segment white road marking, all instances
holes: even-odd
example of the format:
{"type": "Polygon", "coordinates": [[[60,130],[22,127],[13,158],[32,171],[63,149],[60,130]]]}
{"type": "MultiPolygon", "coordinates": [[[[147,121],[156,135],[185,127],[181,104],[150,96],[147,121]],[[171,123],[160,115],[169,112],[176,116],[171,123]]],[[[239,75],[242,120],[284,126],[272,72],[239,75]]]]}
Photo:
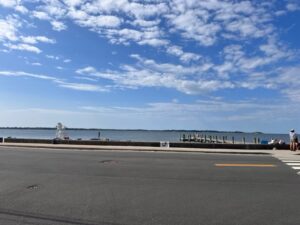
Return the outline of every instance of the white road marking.
{"type": "Polygon", "coordinates": [[[300,162],[300,160],[290,159],[287,159],[283,160],[279,160],[286,163],[289,162],[300,162]]]}
{"type": "Polygon", "coordinates": [[[300,157],[298,156],[292,155],[294,156],[278,156],[274,158],[276,158],[291,168],[295,170],[299,170],[295,172],[297,173],[295,174],[300,175],[300,157]]]}
{"type": "Polygon", "coordinates": [[[284,159],[279,159],[282,161],[300,161],[300,158],[294,159],[296,158],[286,158],[284,159]]]}

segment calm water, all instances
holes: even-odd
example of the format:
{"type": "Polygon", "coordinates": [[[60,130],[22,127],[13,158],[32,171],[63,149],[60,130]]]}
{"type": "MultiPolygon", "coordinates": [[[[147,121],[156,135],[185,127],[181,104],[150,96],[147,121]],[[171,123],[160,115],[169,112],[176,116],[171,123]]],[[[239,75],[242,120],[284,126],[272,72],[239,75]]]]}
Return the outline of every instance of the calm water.
{"type": "MultiPolygon", "coordinates": [[[[99,130],[102,138],[107,138],[110,140],[120,140],[125,141],[129,140],[134,141],[164,141],[179,142],[182,134],[194,134],[195,132],[168,131],[148,131],[126,130],[99,130]]],[[[288,143],[289,139],[288,134],[265,134],[243,133],[224,132],[220,133],[210,132],[197,132],[198,134],[202,134],[207,136],[217,136],[221,140],[223,136],[227,136],[227,140],[231,140],[233,136],[236,142],[242,142],[243,138],[249,143],[253,143],[254,138],[260,138],[260,140],[265,140],[269,141],[273,138],[281,139],[288,143]]],[[[30,138],[47,139],[51,139],[55,138],[55,134],[56,130],[32,129],[0,129],[0,137],[30,138]]],[[[98,137],[98,130],[67,130],[68,136],[72,139],[87,139],[87,140],[98,137]]]]}

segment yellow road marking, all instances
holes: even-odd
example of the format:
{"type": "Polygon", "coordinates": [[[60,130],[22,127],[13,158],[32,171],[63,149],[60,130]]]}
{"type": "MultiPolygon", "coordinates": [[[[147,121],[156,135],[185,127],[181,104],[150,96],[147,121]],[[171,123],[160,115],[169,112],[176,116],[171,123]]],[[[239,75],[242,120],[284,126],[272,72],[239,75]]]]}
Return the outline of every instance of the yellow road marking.
{"type": "Polygon", "coordinates": [[[215,166],[220,167],[276,167],[276,165],[272,164],[215,164],[215,166]]]}

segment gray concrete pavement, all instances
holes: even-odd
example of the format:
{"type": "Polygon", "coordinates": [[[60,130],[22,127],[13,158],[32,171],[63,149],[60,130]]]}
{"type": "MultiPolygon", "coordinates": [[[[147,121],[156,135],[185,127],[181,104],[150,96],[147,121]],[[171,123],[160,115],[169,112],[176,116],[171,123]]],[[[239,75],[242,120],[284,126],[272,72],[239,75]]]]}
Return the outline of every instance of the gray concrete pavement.
{"type": "Polygon", "coordinates": [[[147,151],[170,152],[183,152],[218,153],[226,153],[235,154],[233,153],[242,154],[272,154],[273,150],[263,150],[257,149],[259,150],[233,149],[226,149],[204,148],[176,148],[172,147],[168,148],[164,147],[152,147],[130,146],[123,146],[89,145],[82,145],[60,144],[46,144],[26,143],[1,143],[0,146],[7,147],[19,147],[42,148],[51,149],[82,150],[106,150],[129,151],[147,151]]]}
{"type": "Polygon", "coordinates": [[[0,143],[0,147],[19,147],[32,148],[51,149],[55,150],[59,149],[72,150],[97,150],[126,151],[137,151],[148,152],[146,151],[154,152],[152,151],[159,152],[184,152],[205,153],[238,154],[248,154],[267,155],[271,155],[278,158],[283,157],[292,157],[290,158],[296,157],[300,154],[299,150],[295,152],[290,151],[286,150],[267,150],[259,149],[255,150],[239,149],[227,149],[205,148],[177,148],[151,147],[129,146],[117,146],[85,145],[81,145],[59,144],[43,144],[21,143],[0,143]]]}
{"type": "Polygon", "coordinates": [[[0,154],[0,224],[60,224],[73,224],[156,225],[198,224],[213,225],[251,225],[255,224],[290,225],[299,224],[300,218],[298,211],[300,204],[299,192],[300,178],[291,168],[274,157],[266,155],[257,155],[180,153],[101,151],[76,151],[47,149],[11,148],[1,146],[0,154]],[[258,167],[254,165],[272,165],[275,167],[258,167]],[[215,164],[227,164],[229,167],[219,167],[215,164]],[[232,165],[253,165],[239,167],[232,165]]]}

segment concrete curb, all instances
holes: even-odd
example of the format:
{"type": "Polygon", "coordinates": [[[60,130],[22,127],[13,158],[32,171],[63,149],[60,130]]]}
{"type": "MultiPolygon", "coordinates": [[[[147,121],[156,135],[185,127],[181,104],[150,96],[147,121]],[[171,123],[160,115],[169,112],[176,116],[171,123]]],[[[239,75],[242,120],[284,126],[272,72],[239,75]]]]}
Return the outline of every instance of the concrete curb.
{"type": "Polygon", "coordinates": [[[182,153],[203,153],[226,154],[233,154],[264,155],[271,155],[274,150],[253,150],[219,149],[212,149],[180,148],[176,148],[148,147],[144,147],[122,146],[88,146],[72,145],[68,145],[62,144],[64,145],[57,144],[53,145],[45,144],[20,144],[7,143],[3,144],[0,144],[0,147],[9,147],[34,148],[55,149],[72,150],[76,150],[99,151],[127,151],[150,152],[170,152],[177,153],[175,152],[182,153]]]}

